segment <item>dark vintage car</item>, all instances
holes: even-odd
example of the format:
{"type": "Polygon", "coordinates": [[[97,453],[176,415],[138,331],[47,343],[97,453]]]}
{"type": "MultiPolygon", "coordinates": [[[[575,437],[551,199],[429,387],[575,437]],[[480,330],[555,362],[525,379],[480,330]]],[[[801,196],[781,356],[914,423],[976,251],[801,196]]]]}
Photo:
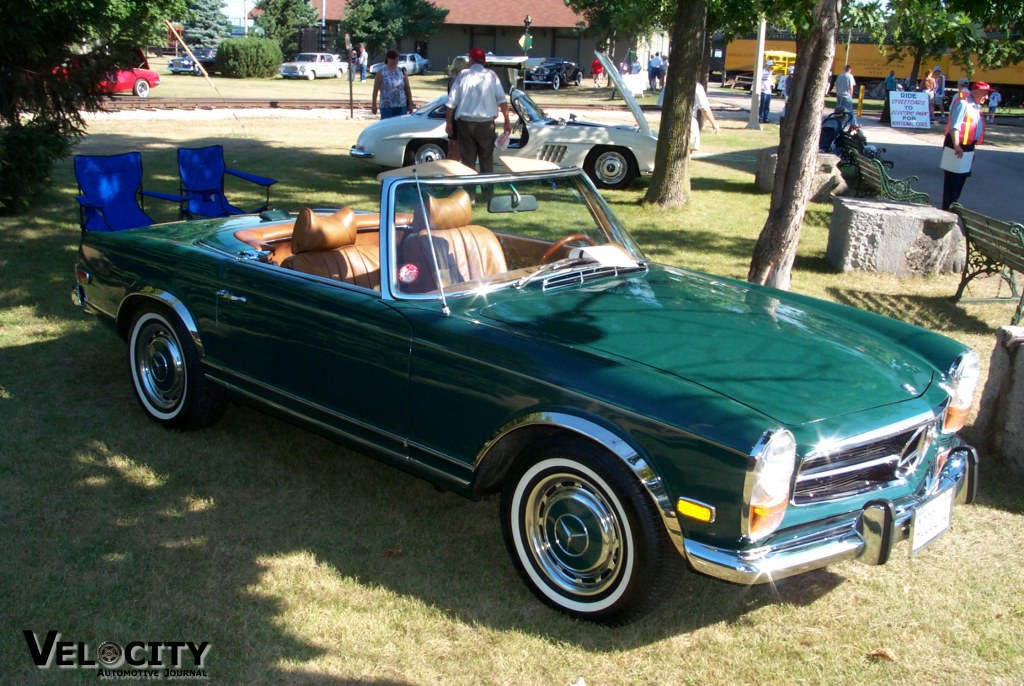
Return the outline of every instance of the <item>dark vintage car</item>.
{"type": "Polygon", "coordinates": [[[561,58],[545,58],[539,65],[525,72],[525,86],[538,85],[547,86],[557,91],[564,85],[581,85],[584,77],[583,70],[576,64],[561,58]]]}
{"type": "MultiPolygon", "coordinates": [[[[174,74],[193,74],[198,75],[202,72],[196,67],[196,61],[189,55],[182,56],[173,58],[168,61],[168,69],[174,74]]],[[[209,75],[216,72],[216,49],[198,49],[192,52],[198,62],[209,75]]]]}
{"type": "MultiPolygon", "coordinates": [[[[111,233],[84,233],[78,254],[73,299],[86,311],[101,317],[126,341],[133,388],[145,415],[171,428],[194,429],[217,421],[229,399],[261,409],[356,448],[470,499],[500,493],[501,524],[511,561],[539,599],[575,617],[616,624],[632,621],[664,601],[686,568],[740,584],[765,583],[852,558],[877,566],[896,553],[917,553],[950,528],[954,503],[974,500],[978,454],[959,439],[979,377],[978,358],[971,350],[944,336],[872,313],[739,281],[651,263],[580,169],[548,169],[489,176],[442,176],[437,171],[457,164],[444,160],[381,179],[380,206],[366,213],[349,208],[175,223],[111,233]]],[[[932,593],[934,584],[922,578],[918,593],[932,593]]]]}

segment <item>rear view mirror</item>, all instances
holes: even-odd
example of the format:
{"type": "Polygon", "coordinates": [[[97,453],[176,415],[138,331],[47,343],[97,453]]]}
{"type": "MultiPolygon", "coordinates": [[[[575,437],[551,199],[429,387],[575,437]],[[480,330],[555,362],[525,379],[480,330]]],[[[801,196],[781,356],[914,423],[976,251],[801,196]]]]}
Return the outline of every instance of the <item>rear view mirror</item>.
{"type": "Polygon", "coordinates": [[[488,211],[491,213],[499,213],[522,212],[534,211],[538,209],[538,203],[536,197],[531,195],[523,195],[516,193],[508,195],[497,195],[491,198],[488,204],[488,211]]]}

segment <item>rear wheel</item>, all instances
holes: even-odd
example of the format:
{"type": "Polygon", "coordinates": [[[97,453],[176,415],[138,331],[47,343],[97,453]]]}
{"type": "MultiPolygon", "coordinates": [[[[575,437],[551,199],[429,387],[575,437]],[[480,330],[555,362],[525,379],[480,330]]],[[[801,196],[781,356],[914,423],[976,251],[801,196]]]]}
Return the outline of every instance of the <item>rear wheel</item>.
{"type": "Polygon", "coordinates": [[[147,98],[150,93],[150,84],[144,79],[139,78],[134,82],[132,90],[133,94],[141,98],[147,98]]]}
{"type": "Polygon", "coordinates": [[[582,439],[557,440],[522,457],[513,468],[502,494],[502,528],[508,550],[519,574],[541,601],[574,617],[611,624],[622,624],[637,620],[667,598],[684,569],[683,559],[669,541],[658,511],[638,480],[616,457],[582,439]]]}
{"type": "Polygon", "coordinates": [[[598,188],[609,189],[624,189],[630,186],[638,174],[638,165],[632,153],[624,148],[597,146],[587,156],[584,163],[584,170],[598,188]]]}
{"type": "Polygon", "coordinates": [[[189,333],[176,315],[166,308],[158,305],[145,305],[135,314],[131,325],[129,341],[129,367],[136,395],[143,408],[152,419],[168,427],[184,429],[198,428],[212,424],[222,416],[226,408],[226,399],[208,383],[203,375],[198,351],[189,333]]]}
{"type": "Polygon", "coordinates": [[[420,164],[445,159],[448,151],[447,142],[439,140],[428,140],[424,141],[413,141],[407,147],[405,158],[405,165],[420,164]]]}
{"type": "Polygon", "coordinates": [[[583,81],[583,75],[582,71],[580,71],[576,73],[574,82],[577,87],[581,86],[583,81]]]}

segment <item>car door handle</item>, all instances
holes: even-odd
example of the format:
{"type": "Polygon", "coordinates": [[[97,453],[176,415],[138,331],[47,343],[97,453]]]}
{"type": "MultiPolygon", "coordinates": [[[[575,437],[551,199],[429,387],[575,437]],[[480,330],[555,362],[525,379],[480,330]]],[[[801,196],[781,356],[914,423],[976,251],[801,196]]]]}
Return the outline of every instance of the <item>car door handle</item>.
{"type": "Polygon", "coordinates": [[[243,296],[239,296],[232,294],[230,291],[223,289],[216,291],[216,297],[224,299],[229,301],[246,303],[246,298],[243,296]]]}

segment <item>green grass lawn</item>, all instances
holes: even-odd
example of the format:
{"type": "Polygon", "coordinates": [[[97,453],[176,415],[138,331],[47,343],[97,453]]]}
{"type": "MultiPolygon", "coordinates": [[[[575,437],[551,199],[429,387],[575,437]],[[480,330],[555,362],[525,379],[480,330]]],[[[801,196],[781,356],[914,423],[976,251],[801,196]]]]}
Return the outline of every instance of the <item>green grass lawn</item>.
{"type": "MultiPolygon", "coordinates": [[[[574,622],[538,603],[519,580],[504,552],[495,501],[464,501],[358,454],[243,407],[231,407],[222,423],[197,433],[167,432],[146,419],[130,388],[125,344],[95,319],[77,312],[68,298],[79,234],[73,172],[69,159],[56,168],[52,186],[25,216],[0,219],[0,472],[0,610],[6,635],[0,646],[0,680],[7,684],[96,683],[95,670],[37,670],[21,631],[61,630],[64,641],[85,641],[93,652],[102,641],[210,641],[210,679],[224,684],[576,684],[809,684],[988,684],[1008,686],[1024,683],[1024,567],[1024,482],[984,455],[981,502],[957,510],[954,530],[913,560],[900,548],[889,565],[877,569],[849,562],[769,586],[745,588],[687,573],[669,604],[635,626],[614,629],[574,622]]],[[[231,166],[280,178],[272,196],[277,207],[376,206],[374,168],[346,156],[364,121],[287,117],[206,119],[98,119],[76,149],[83,154],[142,150],[149,190],[175,190],[175,147],[223,142],[231,166]]],[[[704,150],[713,156],[693,162],[693,203],[669,211],[641,205],[646,180],[632,190],[606,194],[650,256],[660,261],[743,278],[770,199],[754,189],[752,170],[756,149],[772,144],[777,128],[746,132],[741,121],[727,121],[722,135],[706,137],[704,150]]],[[[912,279],[833,272],[824,257],[831,206],[810,205],[794,277],[794,289],[921,324],[973,345],[987,363],[997,327],[1009,321],[1012,305],[952,305],[957,275],[912,279]]],[[[233,184],[228,193],[244,205],[259,198],[233,184]]],[[[149,203],[157,219],[173,219],[172,209],[149,203]]]]}

